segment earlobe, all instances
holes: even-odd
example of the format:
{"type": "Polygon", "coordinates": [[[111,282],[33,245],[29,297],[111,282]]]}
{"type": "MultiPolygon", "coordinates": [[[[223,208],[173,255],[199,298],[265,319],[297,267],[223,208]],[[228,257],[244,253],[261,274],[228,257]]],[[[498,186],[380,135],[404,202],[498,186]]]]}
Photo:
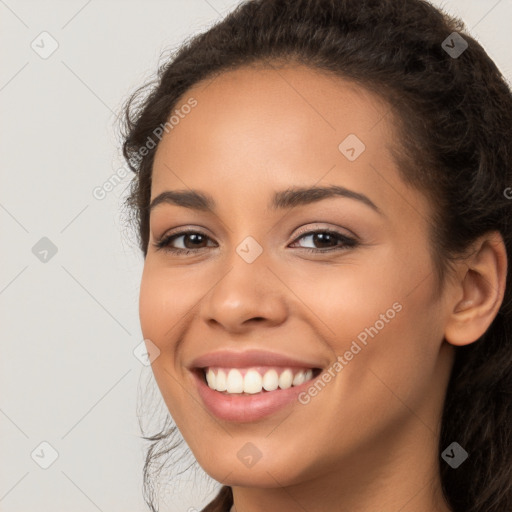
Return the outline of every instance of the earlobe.
{"type": "Polygon", "coordinates": [[[483,236],[473,245],[474,249],[467,258],[459,263],[459,279],[456,283],[457,289],[457,300],[450,306],[452,310],[449,315],[445,329],[445,340],[452,345],[460,346],[467,345],[476,341],[483,335],[492,323],[498,312],[503,300],[505,290],[507,271],[507,257],[505,245],[502,236],[496,231],[483,236]]]}

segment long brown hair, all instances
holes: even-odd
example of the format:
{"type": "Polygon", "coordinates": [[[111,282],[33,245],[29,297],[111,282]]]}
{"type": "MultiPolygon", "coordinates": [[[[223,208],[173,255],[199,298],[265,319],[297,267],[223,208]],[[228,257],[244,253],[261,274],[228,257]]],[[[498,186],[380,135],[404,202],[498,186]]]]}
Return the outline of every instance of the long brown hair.
{"type": "MultiPolygon", "coordinates": [[[[422,0],[252,0],[243,2],[219,23],[184,43],[159,70],[157,81],[139,89],[126,104],[123,153],[135,175],[126,205],[136,226],[140,248],[146,256],[149,233],[149,205],[154,148],[141,156],[140,148],[147,146],[148,137],[155,138],[155,129],[165,124],[174,107],[191,86],[226,71],[256,62],[273,66],[279,62],[300,63],[351,81],[380,95],[390,106],[390,116],[401,135],[391,148],[403,180],[425,193],[435,208],[431,237],[440,286],[453,259],[478,237],[493,230],[501,232],[510,262],[512,254],[512,93],[504,77],[479,43],[469,35],[463,22],[422,0]]],[[[509,265],[504,299],[498,314],[487,331],[477,342],[456,349],[456,358],[446,396],[440,436],[439,453],[456,440],[470,455],[457,470],[438,460],[444,495],[455,512],[512,512],[512,285],[509,265]]],[[[144,438],[154,443],[147,455],[144,476],[147,504],[154,512],[149,469],[158,457],[168,457],[173,447],[171,441],[177,428],[167,426],[160,433],[144,438]]],[[[207,510],[226,510],[232,499],[230,488],[223,486],[218,501],[207,510]]]]}

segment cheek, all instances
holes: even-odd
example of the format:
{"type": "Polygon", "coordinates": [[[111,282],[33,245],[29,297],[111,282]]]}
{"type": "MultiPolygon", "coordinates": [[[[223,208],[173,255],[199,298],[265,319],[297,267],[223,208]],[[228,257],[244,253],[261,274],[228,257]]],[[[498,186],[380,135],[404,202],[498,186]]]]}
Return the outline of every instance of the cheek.
{"type": "Polygon", "coordinates": [[[320,268],[306,281],[296,280],[291,287],[302,297],[310,297],[305,302],[311,311],[309,322],[315,325],[333,353],[332,362],[338,356],[343,357],[342,370],[337,370],[342,379],[335,379],[341,393],[361,393],[368,398],[372,394],[376,400],[385,398],[393,400],[393,391],[405,399],[419,401],[434,371],[443,332],[437,303],[434,299],[434,276],[427,252],[419,252],[415,258],[409,258],[397,251],[387,250],[372,256],[372,261],[365,263],[355,261],[339,267],[328,274],[320,268]]]}
{"type": "Polygon", "coordinates": [[[160,353],[151,366],[156,382],[169,411],[180,428],[184,428],[183,422],[189,415],[187,408],[190,404],[190,396],[187,388],[182,381],[184,374],[183,368],[179,368],[179,362],[176,357],[176,353],[184,323],[187,323],[187,314],[192,312],[198,301],[199,283],[193,281],[194,277],[188,276],[186,271],[166,268],[156,265],[149,257],[145,263],[140,285],[139,306],[140,325],[144,339],[149,339],[158,347],[160,353]],[[179,380],[180,384],[176,385],[179,380]]]}
{"type": "Polygon", "coordinates": [[[381,315],[385,315],[384,320],[392,321],[396,316],[397,310],[407,292],[404,283],[409,282],[408,269],[397,263],[397,257],[386,247],[362,257],[354,258],[348,257],[343,259],[341,264],[331,267],[319,266],[315,267],[311,265],[308,271],[307,279],[303,279],[304,275],[296,278],[291,270],[287,277],[289,285],[303,301],[307,308],[302,308],[302,312],[310,311],[312,316],[304,321],[314,325],[322,331],[322,336],[339,355],[350,348],[351,341],[356,339],[361,332],[363,339],[365,330],[378,322],[378,327],[382,327],[381,315]]]}
{"type": "Polygon", "coordinates": [[[141,280],[139,300],[139,312],[141,328],[144,337],[152,340],[162,350],[166,350],[173,339],[173,327],[178,327],[179,322],[185,320],[187,313],[191,312],[197,300],[197,284],[178,272],[162,269],[152,265],[151,261],[146,261],[141,280]]]}

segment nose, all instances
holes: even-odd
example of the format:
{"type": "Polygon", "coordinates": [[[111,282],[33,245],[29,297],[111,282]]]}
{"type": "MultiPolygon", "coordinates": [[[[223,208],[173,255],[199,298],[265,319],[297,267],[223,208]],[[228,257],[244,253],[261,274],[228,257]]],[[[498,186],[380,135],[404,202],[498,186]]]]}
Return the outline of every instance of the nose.
{"type": "Polygon", "coordinates": [[[233,333],[244,332],[257,324],[264,325],[268,327],[279,325],[285,321],[288,311],[285,294],[286,289],[282,284],[267,267],[263,257],[258,258],[255,262],[249,264],[236,254],[230,262],[230,266],[203,301],[201,315],[204,321],[213,326],[221,326],[226,330],[233,333]]]}

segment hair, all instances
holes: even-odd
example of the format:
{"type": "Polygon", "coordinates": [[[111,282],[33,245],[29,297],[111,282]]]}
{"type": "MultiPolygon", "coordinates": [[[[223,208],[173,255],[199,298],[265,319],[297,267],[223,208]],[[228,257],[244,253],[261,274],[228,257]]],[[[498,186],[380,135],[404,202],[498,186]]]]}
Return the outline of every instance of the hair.
{"type": "MultiPolygon", "coordinates": [[[[503,238],[509,263],[512,253],[512,93],[507,81],[479,43],[467,33],[464,22],[421,0],[246,0],[211,28],[185,41],[159,69],[156,81],[138,89],[125,104],[123,153],[134,175],[126,205],[137,228],[138,245],[146,257],[149,234],[149,206],[154,147],[141,157],[140,148],[166,123],[173,109],[192,86],[226,72],[255,64],[274,67],[280,64],[297,64],[350,81],[380,96],[387,104],[396,132],[391,151],[402,179],[427,197],[433,209],[429,232],[433,248],[433,259],[440,287],[453,263],[481,236],[497,230],[503,238]],[[456,31],[469,45],[460,56],[451,56],[442,43],[456,31]]],[[[439,469],[444,497],[454,512],[502,512],[512,509],[512,288],[510,265],[507,272],[505,295],[496,318],[478,341],[455,349],[455,360],[446,394],[440,429],[439,454],[455,440],[469,453],[469,458],[455,470],[439,458],[439,469]]],[[[232,502],[231,487],[223,486],[215,501],[206,506],[209,512],[227,510],[232,502]]],[[[172,447],[165,450],[150,447],[144,469],[144,489],[150,489],[148,469],[158,456],[167,456],[172,447]]],[[[166,443],[177,432],[175,427],[145,438],[155,443],[166,443]]],[[[156,512],[155,504],[148,497],[147,505],[156,512]]]]}

